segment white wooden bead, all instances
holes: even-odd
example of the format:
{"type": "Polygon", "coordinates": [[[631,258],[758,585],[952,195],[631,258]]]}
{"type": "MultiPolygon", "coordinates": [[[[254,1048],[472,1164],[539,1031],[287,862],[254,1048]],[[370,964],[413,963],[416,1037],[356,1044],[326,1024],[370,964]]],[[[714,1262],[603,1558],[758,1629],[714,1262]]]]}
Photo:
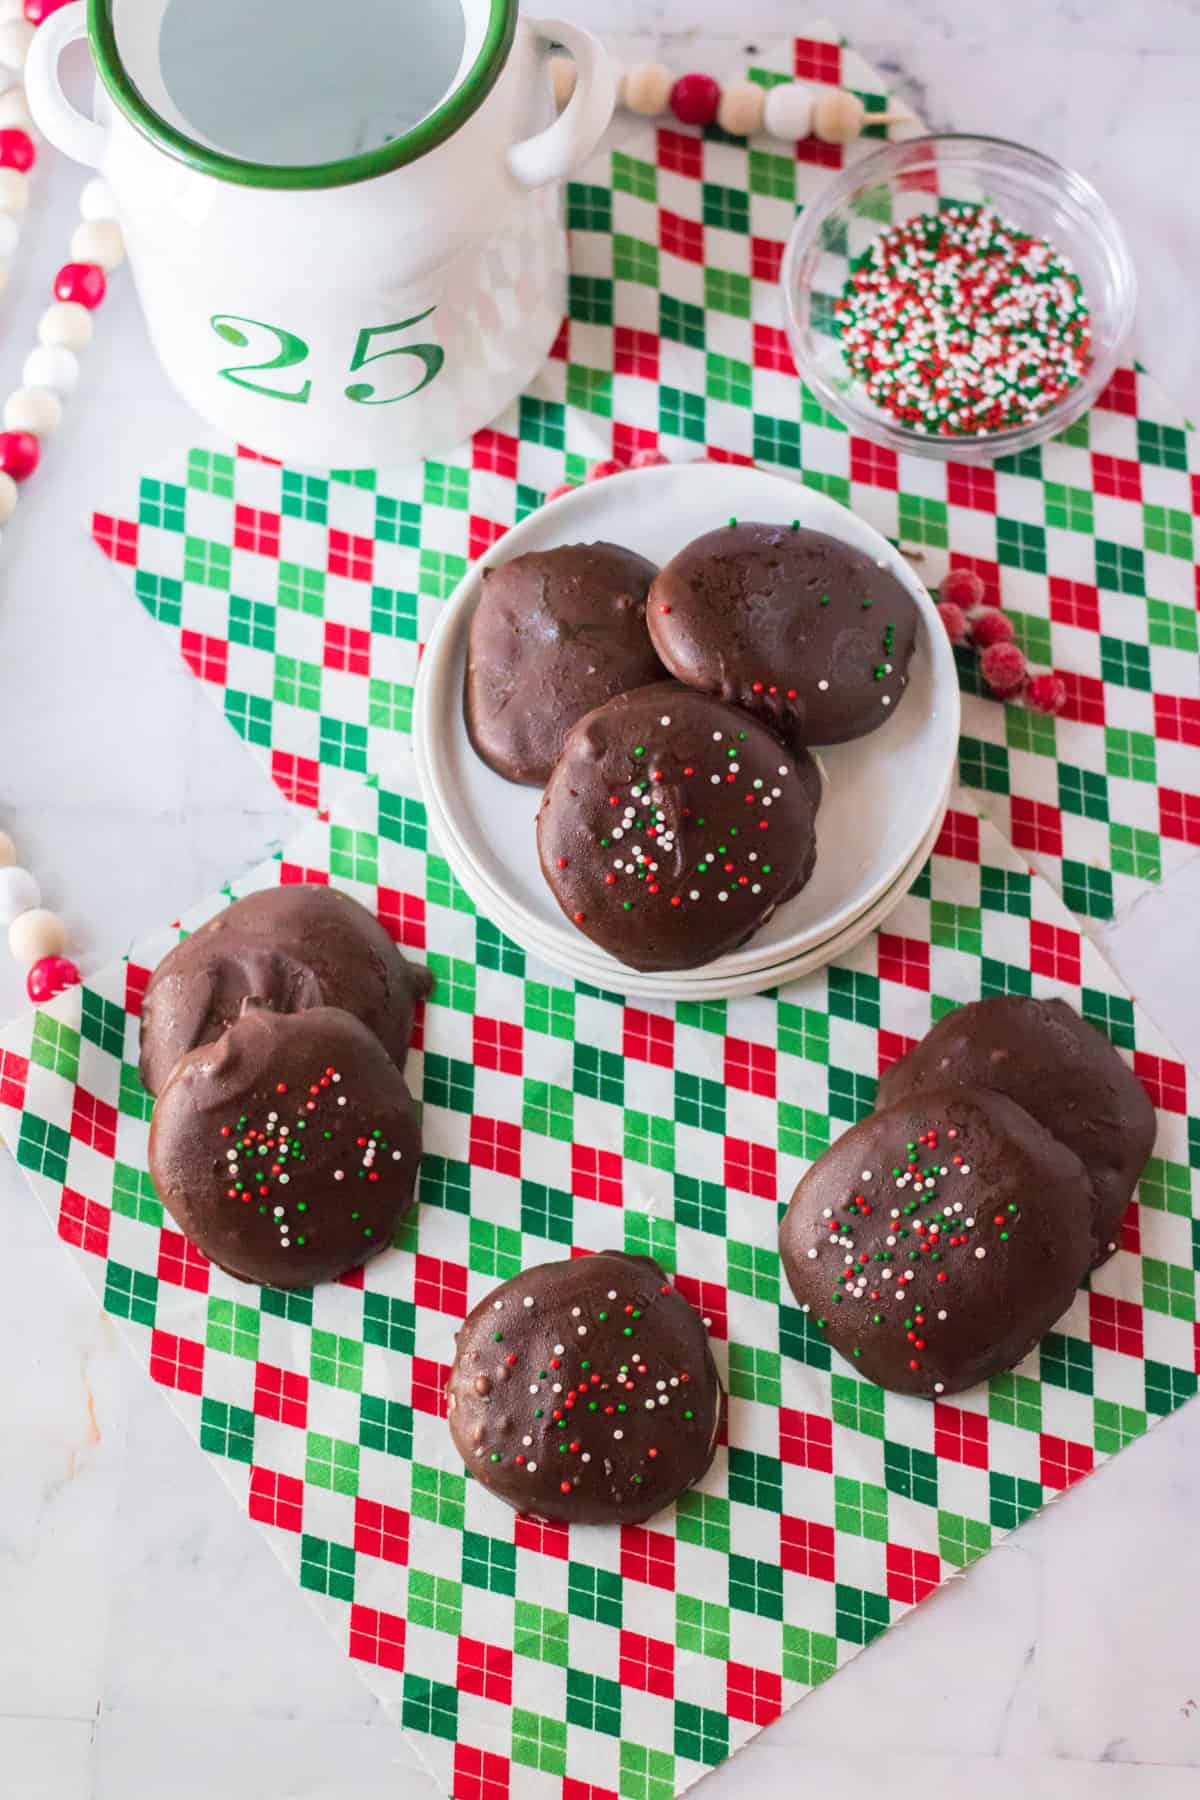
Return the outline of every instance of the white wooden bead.
{"type": "Polygon", "coordinates": [[[820,140],[833,144],[845,145],[856,140],[861,134],[867,116],[865,106],[858,96],[844,89],[826,89],[817,96],[813,111],[813,132],[820,140]]]}
{"type": "Polygon", "coordinates": [[[59,347],[76,352],[85,349],[91,342],[94,332],[93,314],[79,302],[56,302],[47,308],[40,319],[37,330],[40,344],[49,347],[59,347]]]}
{"type": "Polygon", "coordinates": [[[22,70],[34,35],[34,28],[25,18],[9,20],[0,25],[0,65],[16,71],[22,70]]]}
{"type": "Polygon", "coordinates": [[[62,404],[57,394],[44,387],[27,386],[16,389],[5,401],[3,415],[6,430],[16,432],[29,432],[40,439],[52,435],[60,426],[62,419],[62,404]]]}
{"type": "Polygon", "coordinates": [[[26,174],[13,168],[3,167],[0,171],[0,212],[20,215],[27,209],[29,199],[28,178],[26,174]]]}
{"type": "Polygon", "coordinates": [[[766,94],[764,116],[765,129],[771,135],[784,141],[797,142],[811,134],[814,102],[812,89],[804,83],[789,83],[772,87],[766,94]]]}
{"type": "Polygon", "coordinates": [[[32,134],[36,129],[21,86],[14,85],[6,92],[0,93],[0,129],[21,129],[32,134]]]}
{"type": "Polygon", "coordinates": [[[6,868],[16,863],[16,852],[15,845],[11,837],[5,832],[0,829],[0,868],[6,868]]]}
{"type": "Polygon", "coordinates": [[[766,92],[759,84],[748,81],[737,81],[725,88],[718,107],[717,122],[721,129],[732,136],[746,137],[762,131],[765,111],[766,92]]]}
{"type": "Polygon", "coordinates": [[[0,925],[8,926],[22,913],[40,906],[41,900],[40,889],[34,877],[20,865],[13,864],[0,869],[0,925]]]}
{"type": "Polygon", "coordinates": [[[0,24],[5,24],[11,21],[24,19],[24,0],[0,0],[0,24]]]}
{"type": "Polygon", "coordinates": [[[88,221],[104,221],[117,219],[117,207],[115,197],[107,182],[98,176],[86,182],[80,196],[79,207],[81,217],[88,221]]]}
{"type": "Polygon", "coordinates": [[[0,93],[5,93],[12,87],[20,85],[22,73],[0,66],[0,93]]]}
{"type": "Polygon", "coordinates": [[[550,69],[552,85],[557,109],[561,112],[569,102],[575,90],[577,79],[577,72],[575,62],[566,56],[557,55],[551,58],[550,69]]]}
{"type": "Polygon", "coordinates": [[[53,912],[39,907],[24,912],[11,923],[8,934],[9,949],[15,960],[30,966],[44,957],[60,955],[66,946],[66,931],[63,921],[53,912]]]}
{"type": "Polygon", "coordinates": [[[643,63],[631,66],[624,78],[621,88],[621,99],[626,109],[643,116],[654,117],[667,113],[675,77],[663,64],[643,63]]]}
{"type": "Polygon", "coordinates": [[[75,230],[70,241],[72,260],[97,265],[107,272],[117,269],[125,259],[124,237],[120,226],[114,220],[101,221],[83,221],[75,230]]]}
{"type": "Polygon", "coordinates": [[[0,258],[9,258],[14,254],[19,244],[21,232],[20,222],[9,213],[0,213],[0,258]]]}
{"type": "Polygon", "coordinates": [[[17,484],[7,472],[0,470],[0,526],[7,523],[15,513],[18,502],[19,492],[17,484]]]}
{"type": "Polygon", "coordinates": [[[61,397],[71,394],[77,384],[80,371],[79,360],[71,350],[63,347],[50,347],[41,345],[30,352],[23,365],[22,378],[27,387],[46,389],[61,397]]]}

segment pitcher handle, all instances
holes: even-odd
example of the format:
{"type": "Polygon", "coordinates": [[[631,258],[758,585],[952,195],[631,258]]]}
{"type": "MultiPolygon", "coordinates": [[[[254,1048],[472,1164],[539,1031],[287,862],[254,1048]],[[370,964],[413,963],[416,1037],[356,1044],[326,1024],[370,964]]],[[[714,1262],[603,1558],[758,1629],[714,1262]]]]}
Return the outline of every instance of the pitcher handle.
{"type": "Polygon", "coordinates": [[[618,75],[616,66],[603,45],[589,32],[565,21],[529,19],[525,22],[538,37],[563,44],[573,57],[577,74],[574,95],[556,122],[540,133],[512,147],[508,154],[509,167],[517,181],[532,189],[568,176],[594,151],[609,123],[616,105],[618,75]]]}
{"type": "Polygon", "coordinates": [[[101,167],[108,149],[109,131],[71,105],[64,92],[58,75],[61,56],[70,43],[88,37],[85,0],[76,0],[49,16],[35,32],[25,64],[24,81],[29,108],[39,130],[57,148],[75,160],[92,167],[101,167]]]}

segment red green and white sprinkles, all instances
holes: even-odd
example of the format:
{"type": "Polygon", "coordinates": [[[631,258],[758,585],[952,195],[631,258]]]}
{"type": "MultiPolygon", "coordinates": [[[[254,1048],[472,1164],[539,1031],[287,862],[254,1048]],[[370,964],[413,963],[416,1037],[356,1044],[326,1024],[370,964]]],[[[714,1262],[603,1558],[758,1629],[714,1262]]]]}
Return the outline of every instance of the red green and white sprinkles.
{"type": "Polygon", "coordinates": [[[846,363],[876,405],[907,428],[944,436],[990,434],[1028,424],[1048,412],[1087,371],[1091,352],[1090,314],[1078,274],[1052,244],[1019,228],[986,205],[954,204],[884,230],[854,262],[836,311],[846,363]]]}
{"type": "MultiPolygon", "coordinates": [[[[824,1251],[840,1265],[829,1296],[832,1307],[858,1301],[869,1308],[872,1326],[904,1332],[911,1372],[919,1372],[928,1340],[950,1316],[944,1301],[954,1304],[954,1274],[965,1256],[981,1262],[988,1257],[990,1241],[1007,1242],[1020,1219],[1020,1208],[1012,1201],[979,1217],[968,1188],[965,1199],[959,1181],[973,1172],[959,1145],[959,1130],[931,1127],[906,1144],[904,1158],[887,1171],[862,1170],[859,1187],[836,1208],[825,1206],[815,1228],[818,1241],[806,1251],[809,1260],[816,1261],[824,1251]],[[872,1252],[860,1247],[854,1235],[858,1221],[868,1219],[876,1209],[887,1209],[888,1225],[882,1247],[872,1252]],[[938,1298],[935,1305],[910,1293],[910,1286],[922,1270],[926,1278],[921,1285],[938,1298]]],[[[823,1331],[829,1321],[818,1316],[814,1324],[823,1331]]],[[[934,1382],[934,1393],[942,1393],[944,1383],[934,1382]]]]}
{"type": "MultiPolygon", "coordinates": [[[[358,1180],[376,1184],[380,1180],[379,1159],[400,1162],[403,1152],[392,1147],[379,1128],[348,1133],[341,1109],[347,1107],[347,1096],[338,1092],[343,1076],[331,1065],[294,1090],[281,1081],[275,1088],[279,1103],[269,1109],[261,1123],[254,1123],[245,1112],[219,1129],[224,1145],[224,1179],[227,1199],[256,1207],[259,1214],[273,1218],[280,1232],[280,1248],[304,1247],[311,1201],[297,1199],[286,1191],[309,1159],[311,1133],[330,1143],[338,1133],[345,1139],[344,1154],[337,1156],[332,1175],[335,1183],[358,1180]]],[[[362,1237],[372,1239],[373,1228],[362,1226],[362,1237]]],[[[351,1221],[362,1222],[359,1210],[351,1210],[351,1221]]]]}
{"type": "MultiPolygon", "coordinates": [[[[509,1312],[522,1321],[538,1304],[529,1293],[492,1302],[496,1326],[491,1339],[504,1363],[526,1387],[533,1402],[528,1429],[519,1435],[519,1448],[511,1450],[504,1431],[507,1419],[500,1421],[500,1438],[476,1442],[475,1458],[495,1464],[510,1463],[530,1477],[549,1459],[563,1496],[579,1486],[594,1458],[611,1479],[616,1458],[632,1465],[624,1477],[635,1488],[642,1486],[660,1457],[670,1458],[670,1434],[655,1442],[657,1425],[637,1435],[639,1447],[631,1452],[627,1436],[636,1413],[650,1414],[665,1423],[676,1418],[690,1426],[697,1418],[697,1405],[691,1389],[692,1371],[657,1359],[638,1344],[650,1306],[673,1295],[671,1286],[665,1282],[648,1298],[609,1287],[596,1306],[571,1306],[561,1341],[554,1342],[547,1357],[531,1353],[526,1366],[519,1366],[518,1354],[508,1350],[504,1325],[509,1312]]],[[[493,1380],[483,1373],[474,1378],[475,1392],[485,1398],[492,1390],[493,1380]]]]}
{"type": "MultiPolygon", "coordinates": [[[[710,900],[726,904],[737,889],[759,896],[774,869],[768,840],[756,834],[770,832],[769,809],[784,796],[780,783],[790,776],[789,764],[780,762],[770,777],[752,777],[743,770],[741,760],[748,733],[712,731],[710,743],[700,748],[672,782],[658,766],[653,749],[642,742],[630,747],[630,780],[609,791],[610,825],[595,834],[607,887],[616,887],[627,912],[645,897],[675,907],[710,900]],[[705,791],[733,786],[749,809],[743,821],[713,832],[705,815],[705,791]],[[705,833],[693,864],[679,874],[676,851],[685,833],[692,848],[696,833],[705,833]]],[[[668,713],[658,723],[667,731],[673,722],[668,713]]]]}

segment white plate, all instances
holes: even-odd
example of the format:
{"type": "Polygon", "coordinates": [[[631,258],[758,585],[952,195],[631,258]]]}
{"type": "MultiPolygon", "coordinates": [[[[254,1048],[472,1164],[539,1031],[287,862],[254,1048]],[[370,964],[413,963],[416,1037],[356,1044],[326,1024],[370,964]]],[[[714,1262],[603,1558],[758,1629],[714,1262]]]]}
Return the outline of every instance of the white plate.
{"type": "Polygon", "coordinates": [[[708,971],[635,972],[610,957],[602,968],[584,964],[577,952],[563,957],[557,946],[521,936],[521,926],[501,899],[481,882],[474,867],[459,858],[458,848],[435,801],[428,806],[431,835],[448,858],[458,880],[483,916],[487,917],[531,955],[540,958],[572,977],[633,999],[664,1000],[724,998],[761,992],[805,975],[846,952],[877,927],[905,897],[932,850],[941,829],[950,796],[949,784],[929,830],[891,887],[858,916],[821,944],[756,970],[714,976],[708,971]]]}
{"type": "Polygon", "coordinates": [[[570,928],[542,877],[536,853],[535,820],[541,792],[504,781],[476,757],[464,728],[462,698],[469,623],[480,593],[482,570],[528,551],[599,539],[620,542],[661,565],[693,538],[729,517],[803,525],[838,537],[886,565],[913,596],[921,616],[907,694],[885,726],[865,737],[819,751],[827,780],[818,821],[816,870],[804,890],[774,913],[749,944],[690,974],[722,981],[797,957],[836,935],[890,889],[930,830],[953,771],[959,725],[959,691],[949,643],[929,596],[903,559],[875,531],[840,505],[784,478],[736,465],[698,463],[628,472],[581,488],[526,518],[472,567],[447,604],[422,657],[415,699],[414,749],[425,798],[450,826],[460,860],[468,861],[487,890],[503,898],[513,923],[504,927],[520,942],[536,941],[555,965],[604,971],[587,977],[613,987],[623,967],[570,928]]]}

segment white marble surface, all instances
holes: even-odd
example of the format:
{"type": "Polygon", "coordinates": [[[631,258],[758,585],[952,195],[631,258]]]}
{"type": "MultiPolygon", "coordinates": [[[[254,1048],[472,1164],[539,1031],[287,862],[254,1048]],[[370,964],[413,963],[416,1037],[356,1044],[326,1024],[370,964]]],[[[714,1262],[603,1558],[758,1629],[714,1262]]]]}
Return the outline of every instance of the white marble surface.
{"type": "MultiPolygon", "coordinates": [[[[72,1271],[6,1155],[0,1159],[0,1797],[13,1800],[325,1800],[434,1794],[402,1740],[198,1457],[72,1271]]],[[[704,1785],[706,1795],[793,1795],[798,1786],[842,1800],[1025,1793],[1060,1800],[1167,1800],[1200,1792],[1200,1671],[1194,1622],[1200,1603],[1200,1406],[1165,1423],[932,1600],[704,1785]]],[[[84,958],[94,965],[290,833],[288,809],[91,551],[82,526],[89,510],[188,442],[189,420],[157,376],[130,295],[119,281],[64,428],[0,550],[0,823],[15,834],[84,958]]],[[[1028,141],[1088,171],[1118,210],[1134,244],[1144,287],[1140,353],[1194,412],[1200,404],[1198,331],[1200,15],[1194,0],[908,0],[842,0],[840,25],[908,90],[934,124],[992,130],[1028,141]]],[[[566,0],[559,10],[608,33],[619,52],[723,71],[748,43],[766,45],[801,27],[806,10],[791,0],[745,0],[743,36],[729,36],[729,0],[566,0]]],[[[1200,1064],[1200,972],[1177,957],[1200,908],[1200,858],[1109,933],[1111,958],[1189,1060],[1200,1064]]],[[[48,157],[0,316],[0,392],[14,386],[46,284],[68,237],[79,177],[48,157]]],[[[22,1004],[17,972],[0,958],[0,1017],[22,1004]]]]}

